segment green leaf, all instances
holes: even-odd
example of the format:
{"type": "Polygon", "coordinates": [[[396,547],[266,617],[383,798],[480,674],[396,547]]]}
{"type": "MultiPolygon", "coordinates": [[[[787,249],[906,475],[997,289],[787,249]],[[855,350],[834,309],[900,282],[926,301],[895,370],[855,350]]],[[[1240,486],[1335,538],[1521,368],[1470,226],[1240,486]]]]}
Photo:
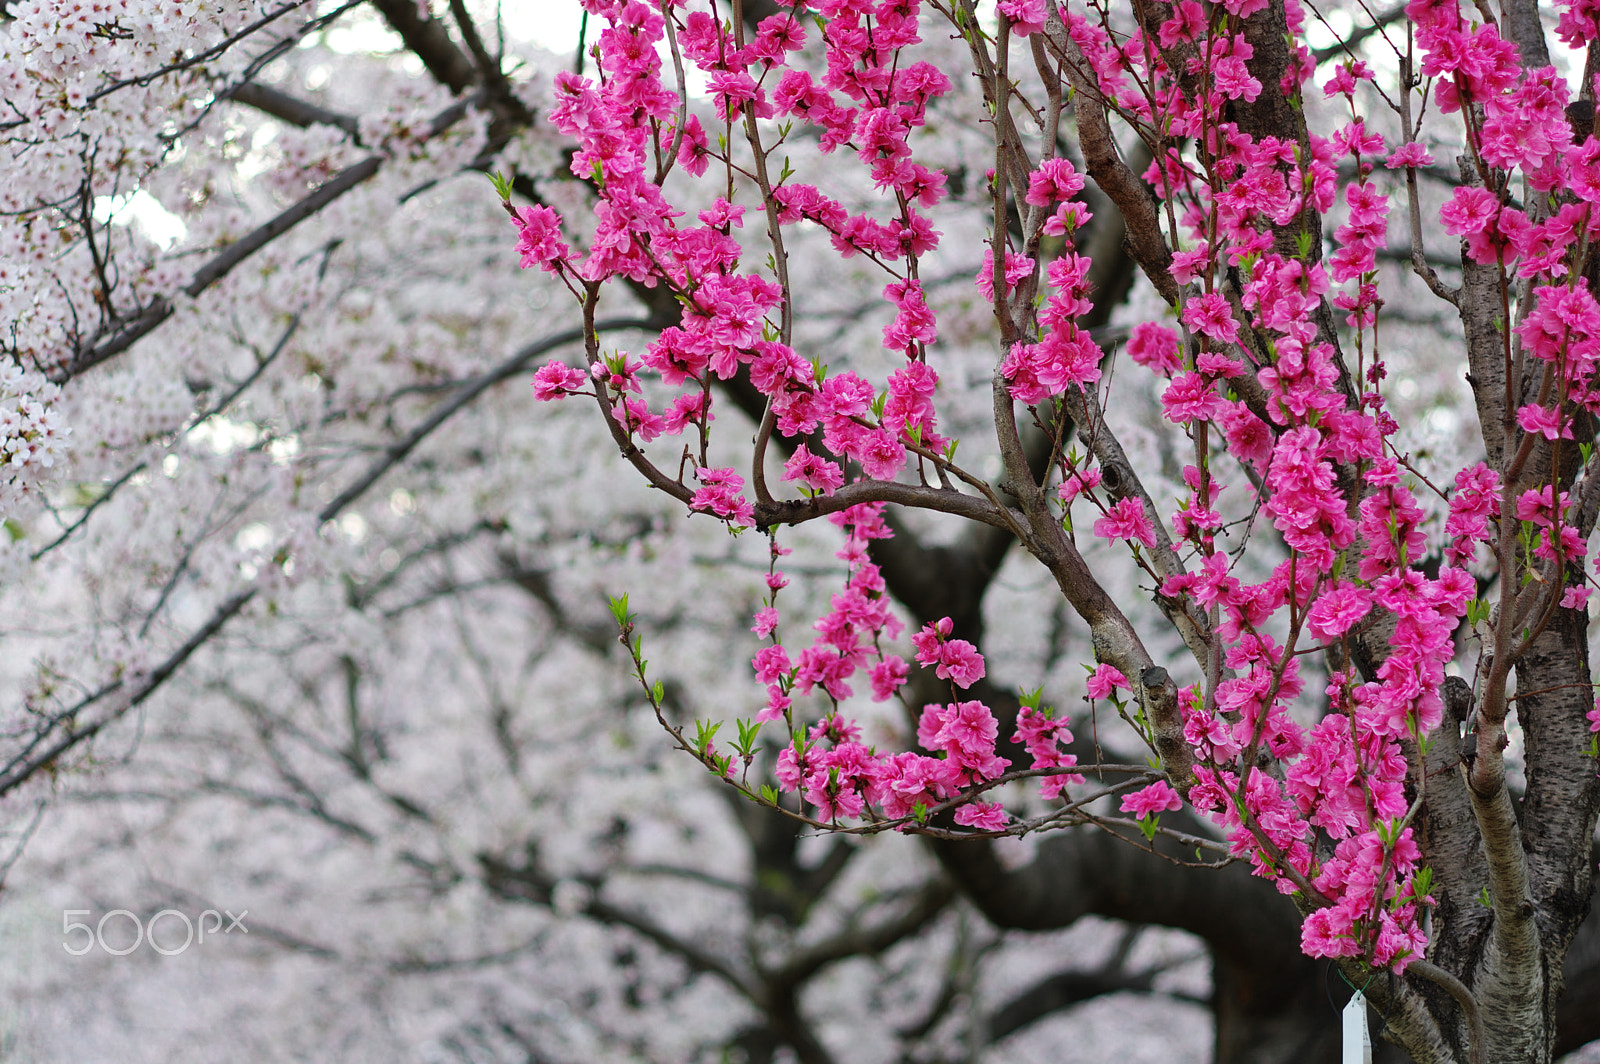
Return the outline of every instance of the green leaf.
{"type": "Polygon", "coordinates": [[[708,720],[696,720],[697,733],[695,741],[696,747],[702,756],[706,755],[716,733],[720,729],[721,723],[708,720]]]}
{"type": "Polygon", "coordinates": [[[628,595],[625,593],[619,597],[608,596],[611,614],[619,627],[625,626],[632,620],[628,610],[628,595]]]}
{"type": "Polygon", "coordinates": [[[1477,899],[1479,904],[1487,909],[1492,909],[1492,903],[1490,899],[1489,891],[1486,885],[1480,892],[1477,899]]]}
{"type": "Polygon", "coordinates": [[[1469,627],[1474,627],[1481,622],[1487,620],[1490,614],[1490,604],[1480,597],[1475,597],[1468,602],[1467,617],[1469,627]]]}
{"type": "Polygon", "coordinates": [[[770,785],[763,784],[760,789],[760,795],[763,800],[769,804],[776,806],[779,800],[779,795],[776,789],[770,785]]]}
{"type": "Polygon", "coordinates": [[[512,186],[512,181],[501,172],[497,171],[487,175],[491,182],[498,196],[504,201],[510,201],[512,186]]]}
{"type": "Polygon", "coordinates": [[[736,721],[739,732],[737,747],[742,756],[750,756],[758,735],[762,727],[762,722],[752,723],[742,718],[736,721]]]}
{"type": "Polygon", "coordinates": [[[1148,842],[1153,842],[1159,823],[1159,814],[1147,814],[1139,818],[1140,830],[1148,842]]]}

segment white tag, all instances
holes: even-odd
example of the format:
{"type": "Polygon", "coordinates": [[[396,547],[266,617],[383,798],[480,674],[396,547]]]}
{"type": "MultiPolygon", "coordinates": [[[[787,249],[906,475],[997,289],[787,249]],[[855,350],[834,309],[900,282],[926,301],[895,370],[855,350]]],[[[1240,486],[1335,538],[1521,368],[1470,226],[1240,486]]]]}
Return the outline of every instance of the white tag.
{"type": "Polygon", "coordinates": [[[1357,990],[1344,1008],[1342,1016],[1342,1049],[1341,1064],[1372,1064],[1372,1048],[1368,1028],[1366,999],[1361,991],[1357,990]]]}

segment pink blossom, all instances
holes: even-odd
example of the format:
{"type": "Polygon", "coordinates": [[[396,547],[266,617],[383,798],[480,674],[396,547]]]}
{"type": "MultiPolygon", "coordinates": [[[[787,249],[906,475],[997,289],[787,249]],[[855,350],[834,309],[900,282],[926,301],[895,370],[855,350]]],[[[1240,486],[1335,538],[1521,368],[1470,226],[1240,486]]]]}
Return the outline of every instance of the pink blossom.
{"type": "Polygon", "coordinates": [[[1069,160],[1057,156],[1041,162],[1039,168],[1030,177],[1029,189],[1025,201],[1035,206],[1048,206],[1055,202],[1068,200],[1083,190],[1085,183],[1083,176],[1077,172],[1069,160]]]}
{"type": "Polygon", "coordinates": [[[690,425],[708,425],[715,418],[710,409],[710,396],[703,392],[695,392],[678,395],[662,416],[662,425],[666,435],[679,435],[690,425]]]}
{"type": "Polygon", "coordinates": [[[904,466],[907,458],[905,449],[894,434],[884,428],[865,433],[863,440],[852,449],[867,476],[880,480],[893,480],[904,466]]]}
{"type": "Polygon", "coordinates": [[[1403,144],[1392,152],[1385,164],[1390,169],[1422,167],[1432,165],[1434,160],[1419,141],[1410,141],[1403,144]]]}
{"type": "Polygon", "coordinates": [[[744,479],[728,468],[716,469],[696,469],[696,475],[704,486],[694,492],[689,505],[693,509],[708,512],[742,526],[754,525],[753,508],[741,493],[744,479]]]}
{"type": "Polygon", "coordinates": [[[562,398],[583,388],[588,382],[588,377],[581,371],[557,361],[552,361],[535,372],[533,383],[535,398],[540,401],[549,401],[562,398]]]}
{"type": "Polygon", "coordinates": [[[1103,475],[1098,465],[1082,469],[1077,469],[1065,474],[1057,492],[1059,498],[1065,503],[1070,504],[1077,496],[1086,491],[1091,491],[1102,483],[1103,475]]]}
{"type": "Polygon", "coordinates": [[[1373,602],[1371,593],[1346,581],[1342,581],[1335,587],[1324,591],[1308,611],[1306,622],[1307,628],[1314,637],[1323,642],[1338,640],[1368,613],[1373,602]]]}
{"type": "Polygon", "coordinates": [[[1095,521],[1093,528],[1094,534],[1108,540],[1121,539],[1137,542],[1152,550],[1156,547],[1154,528],[1140,499],[1129,497],[1117,501],[1105,516],[1095,521]]]}
{"type": "Polygon", "coordinates": [[[1185,323],[1198,332],[1221,342],[1230,344],[1238,342],[1238,324],[1232,316],[1232,311],[1226,299],[1220,293],[1209,293],[1190,301],[1184,308],[1182,316],[1185,323]]]}
{"type": "Polygon", "coordinates": [[[767,687],[768,698],[762,709],[757,714],[756,721],[762,723],[783,719],[792,707],[792,701],[784,692],[781,686],[774,684],[767,687]]]}
{"type": "Polygon", "coordinates": [[[1115,689],[1131,690],[1131,686],[1122,672],[1112,665],[1103,662],[1098,664],[1086,682],[1087,692],[1091,698],[1100,699],[1110,698],[1115,689]]]}
{"type": "Polygon", "coordinates": [[[997,736],[997,724],[990,710],[979,701],[952,703],[947,707],[940,729],[935,738],[946,749],[956,748],[977,749],[992,745],[997,736]]]}
{"type": "Polygon", "coordinates": [[[1213,420],[1228,409],[1226,400],[1216,393],[1212,383],[1198,372],[1184,372],[1173,378],[1161,395],[1164,417],[1175,423],[1213,420]]]}
{"type": "Polygon", "coordinates": [[[553,208],[542,206],[524,206],[517,210],[515,220],[519,233],[517,249],[521,258],[520,266],[525,269],[537,265],[547,272],[557,273],[561,263],[570,256],[570,249],[560,238],[561,217],[553,208]]]}
{"type": "Polygon", "coordinates": [[[897,690],[906,683],[909,673],[909,666],[899,655],[887,655],[871,669],[870,674],[874,701],[886,701],[894,696],[897,690]]]}
{"type": "Polygon", "coordinates": [[[948,616],[936,622],[926,623],[919,632],[912,636],[912,641],[917,650],[916,659],[921,665],[933,665],[939,660],[940,646],[953,630],[953,622],[948,616]]]}
{"type": "Polygon", "coordinates": [[[963,690],[985,675],[984,660],[973,644],[965,640],[947,638],[951,628],[950,618],[944,618],[936,624],[928,624],[912,638],[917,651],[916,658],[919,663],[926,666],[936,666],[936,677],[949,679],[963,690]]]}
{"type": "MultiPolygon", "coordinates": [[[[1008,251],[1005,254],[1004,284],[1006,296],[1023,279],[1031,275],[1035,266],[1033,258],[1017,256],[1008,251]]],[[[983,262],[975,278],[975,283],[986,300],[992,303],[995,299],[993,249],[989,248],[984,251],[983,262]]]]}
{"type": "Polygon", "coordinates": [[[1570,421],[1563,417],[1558,407],[1546,407],[1535,404],[1526,404],[1517,410],[1517,423],[1527,432],[1541,435],[1549,440],[1574,438],[1570,421]]]}
{"type": "Polygon", "coordinates": [[[985,675],[985,666],[983,658],[972,644],[964,640],[950,640],[941,646],[936,674],[940,678],[949,678],[956,686],[965,689],[985,675]]]}
{"type": "MultiPolygon", "coordinates": [[[[1313,956],[1363,956],[1398,971],[1423,951],[1422,899],[1402,901],[1421,860],[1414,839],[1376,830],[1408,809],[1406,747],[1443,722],[1441,690],[1458,623],[1476,594],[1477,546],[1498,541],[1501,483],[1485,462],[1457,474],[1440,538],[1402,463],[1378,330],[1394,182],[1371,178],[1378,163],[1402,172],[1434,163],[1420,140],[1390,146],[1362,114],[1373,69],[1357,59],[1322,69],[1304,43],[1303,5],[1286,4],[1287,61],[1272,85],[1241,27],[1267,0],[1174,0],[1165,19],[1122,38],[1084,13],[1058,12],[1094,90],[1122,120],[1168,138],[1144,174],[1176,249],[1169,265],[1188,348],[1169,318],[1132,327],[1128,357],[1166,379],[1161,412],[1196,448],[1175,507],[1101,491],[1098,465],[1058,455],[1058,495],[1065,505],[1091,491],[1095,535],[1154,550],[1166,518],[1189,555],[1159,578],[1161,593],[1195,615],[1210,614],[1227,675],[1181,696],[1182,731],[1198,757],[1190,801],[1215,819],[1232,852],[1287,894],[1309,878],[1327,903],[1304,921],[1303,946],[1313,956]],[[1328,712],[1311,727],[1298,723],[1306,652],[1359,631],[1376,606],[1394,623],[1370,675],[1336,672],[1324,684],[1328,712]],[[1319,78],[1337,126],[1293,132],[1240,127],[1235,101],[1305,97],[1319,78]],[[1245,466],[1260,501],[1248,524],[1217,505],[1220,448],[1245,466]],[[1217,541],[1225,524],[1239,539],[1270,534],[1285,555],[1239,567],[1217,541]],[[1315,213],[1333,242],[1325,255],[1292,250],[1281,237],[1315,213]],[[1327,308],[1353,332],[1341,355],[1327,331],[1327,308]],[[1421,563],[1442,548],[1445,564],[1430,578],[1421,563]]],[[[818,498],[849,490],[933,491],[934,464],[912,454],[940,451],[932,345],[940,333],[923,287],[940,237],[926,211],[944,199],[947,185],[914,135],[954,79],[905,52],[925,29],[912,3],[822,0],[813,74],[785,67],[811,25],[788,14],[766,19],[747,48],[732,48],[718,17],[668,4],[685,56],[699,67],[722,114],[781,113],[881,195],[878,207],[846,206],[785,172],[771,192],[779,226],[818,228],[816,243],[890,274],[878,320],[894,360],[887,374],[825,373],[774,336],[795,310],[751,253],[740,209],[719,199],[687,227],[656,179],[678,103],[660,82],[659,15],[621,0],[588,0],[613,26],[601,44],[601,81],[558,75],[552,123],[579,141],[573,172],[598,179],[582,279],[663,286],[684,303],[682,318],[648,347],[643,367],[686,393],[659,415],[643,403],[639,370],[621,362],[596,377],[635,439],[709,423],[703,384],[747,373],[793,451],[783,475],[818,498]],[[862,483],[845,489],[846,463],[860,467],[862,483]]],[[[1467,147],[1489,179],[1454,190],[1433,224],[1463,238],[1468,256],[1532,287],[1514,328],[1549,388],[1515,416],[1542,442],[1570,439],[1575,418],[1600,415],[1600,306],[1575,272],[1600,230],[1600,141],[1575,142],[1564,110],[1571,90],[1555,69],[1525,69],[1514,43],[1447,0],[1414,0],[1406,12],[1419,54],[1427,117],[1462,110],[1467,147]]],[[[1039,278],[1038,298],[1014,308],[1000,366],[1003,386],[1037,418],[1111,377],[1104,354],[1082,320],[1098,300],[1082,233],[1084,174],[1053,157],[1024,179],[1024,224],[1060,240],[1037,262],[1003,231],[976,278],[984,298],[998,302],[1039,278]]],[[[926,751],[876,755],[833,715],[778,759],[777,778],[827,818],[910,815],[1003,772],[993,714],[977,701],[924,707],[916,734],[926,751]]],[[[847,576],[794,663],[781,647],[764,647],[754,665],[769,694],[763,720],[790,712],[790,688],[843,697],[864,670],[879,700],[903,691],[910,665],[880,648],[898,625],[868,543],[889,534],[880,503],[835,513],[847,576]]],[[[1588,544],[1562,515],[1570,502],[1531,480],[1515,506],[1537,560],[1579,560],[1588,544]]],[[[1065,722],[1025,707],[1015,729],[1050,799],[1075,778],[1065,722]]],[[[984,659],[943,620],[914,634],[915,660],[961,688],[984,676],[984,659]]],[[[699,471],[693,507],[739,523],[755,514],[731,469],[699,471]]],[[[1586,46],[1600,22],[1600,0],[1560,2],[1558,36],[1586,46]]],[[[557,256],[559,218],[519,215],[524,259],[557,256]]],[[[1056,11],[1042,0],[1000,0],[1016,37],[1036,33],[1056,11]]],[[[1164,781],[1123,797],[1123,811],[1144,817],[1179,808],[1178,794],[1164,781]]],[[[696,172],[723,154],[693,119],[683,128],[680,167],[696,172]]],[[[960,805],[954,820],[989,831],[1014,826],[997,803],[960,805]]],[[[1110,698],[1130,682],[1105,662],[1088,681],[1091,698],[1110,698]]],[[[542,399],[588,386],[563,369],[535,379],[542,399]]],[[[752,629],[765,638],[777,632],[777,608],[764,605],[752,629]]],[[[1560,592],[1567,609],[1585,608],[1589,586],[1578,582],[1560,592]]],[[[1421,123],[1404,137],[1437,137],[1421,123]]]]}
{"type": "Polygon", "coordinates": [[[1440,211],[1440,217],[1447,232],[1458,235],[1468,235],[1478,233],[1491,223],[1497,215],[1500,207],[1499,201],[1492,192],[1481,187],[1471,186],[1462,186],[1455,189],[1451,199],[1440,211]]]}
{"type": "Polygon", "coordinates": [[[930,344],[937,339],[937,328],[933,312],[927,307],[920,281],[891,282],[884,290],[884,298],[898,309],[894,320],[884,328],[884,346],[891,350],[904,352],[915,343],[930,344]]]}
{"type": "Polygon", "coordinates": [[[982,831],[1003,831],[1008,818],[1002,805],[998,803],[987,803],[979,801],[969,801],[955,809],[953,820],[959,825],[970,826],[982,831]]]}
{"type": "Polygon", "coordinates": [[[1175,811],[1182,808],[1182,800],[1174,789],[1165,781],[1159,780],[1141,789],[1123,796],[1121,802],[1121,810],[1142,817],[1158,814],[1164,811],[1175,811]]]}
{"type": "Polygon", "coordinates": [[[1341,907],[1319,909],[1307,916],[1302,927],[1302,949],[1309,957],[1339,957],[1356,956],[1361,948],[1354,931],[1355,921],[1349,912],[1341,907]]]}
{"type": "Polygon", "coordinates": [[[798,481],[814,491],[819,491],[825,496],[831,496],[844,482],[843,471],[837,463],[812,454],[805,443],[800,443],[785,464],[783,479],[787,481],[798,481]]]}
{"type": "Polygon", "coordinates": [[[761,648],[754,657],[753,661],[758,681],[764,684],[771,684],[789,673],[792,667],[788,654],[780,644],[761,648]]]}
{"type": "Polygon", "coordinates": [[[1179,355],[1177,335],[1172,329],[1154,322],[1142,322],[1134,326],[1127,344],[1128,353],[1136,363],[1170,377],[1182,368],[1182,361],[1179,355]]]}
{"type": "Polygon", "coordinates": [[[1158,32],[1158,39],[1163,47],[1170,49],[1181,42],[1194,41],[1205,31],[1206,21],[1204,10],[1198,0],[1181,0],[1172,7],[1172,17],[1163,23],[1158,32]]]}

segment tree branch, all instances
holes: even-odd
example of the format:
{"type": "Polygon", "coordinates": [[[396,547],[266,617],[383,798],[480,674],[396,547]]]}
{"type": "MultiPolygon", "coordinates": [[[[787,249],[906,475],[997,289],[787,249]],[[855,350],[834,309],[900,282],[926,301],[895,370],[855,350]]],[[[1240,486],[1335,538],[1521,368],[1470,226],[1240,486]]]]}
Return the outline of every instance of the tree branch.
{"type": "MultiPolygon", "coordinates": [[[[372,178],[380,171],[385,157],[373,155],[341,171],[298,202],[233,243],[199,269],[181,291],[189,297],[196,298],[256,252],[318,213],[321,209],[372,178]]],[[[120,321],[80,346],[65,365],[47,374],[57,385],[119,354],[170,318],[175,308],[169,300],[158,298],[133,318],[120,321]]],[[[431,120],[427,136],[436,136],[464,118],[476,101],[470,98],[454,103],[431,120]]]]}

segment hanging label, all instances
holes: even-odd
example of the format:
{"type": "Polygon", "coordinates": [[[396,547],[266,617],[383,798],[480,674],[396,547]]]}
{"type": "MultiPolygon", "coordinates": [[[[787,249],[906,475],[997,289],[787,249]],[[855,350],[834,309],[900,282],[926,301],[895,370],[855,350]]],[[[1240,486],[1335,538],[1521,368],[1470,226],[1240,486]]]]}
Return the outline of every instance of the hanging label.
{"type": "Polygon", "coordinates": [[[1372,1064],[1372,1047],[1368,1029],[1366,1000],[1362,991],[1357,990],[1343,1009],[1342,1026],[1343,1031],[1341,1064],[1372,1064]]]}

